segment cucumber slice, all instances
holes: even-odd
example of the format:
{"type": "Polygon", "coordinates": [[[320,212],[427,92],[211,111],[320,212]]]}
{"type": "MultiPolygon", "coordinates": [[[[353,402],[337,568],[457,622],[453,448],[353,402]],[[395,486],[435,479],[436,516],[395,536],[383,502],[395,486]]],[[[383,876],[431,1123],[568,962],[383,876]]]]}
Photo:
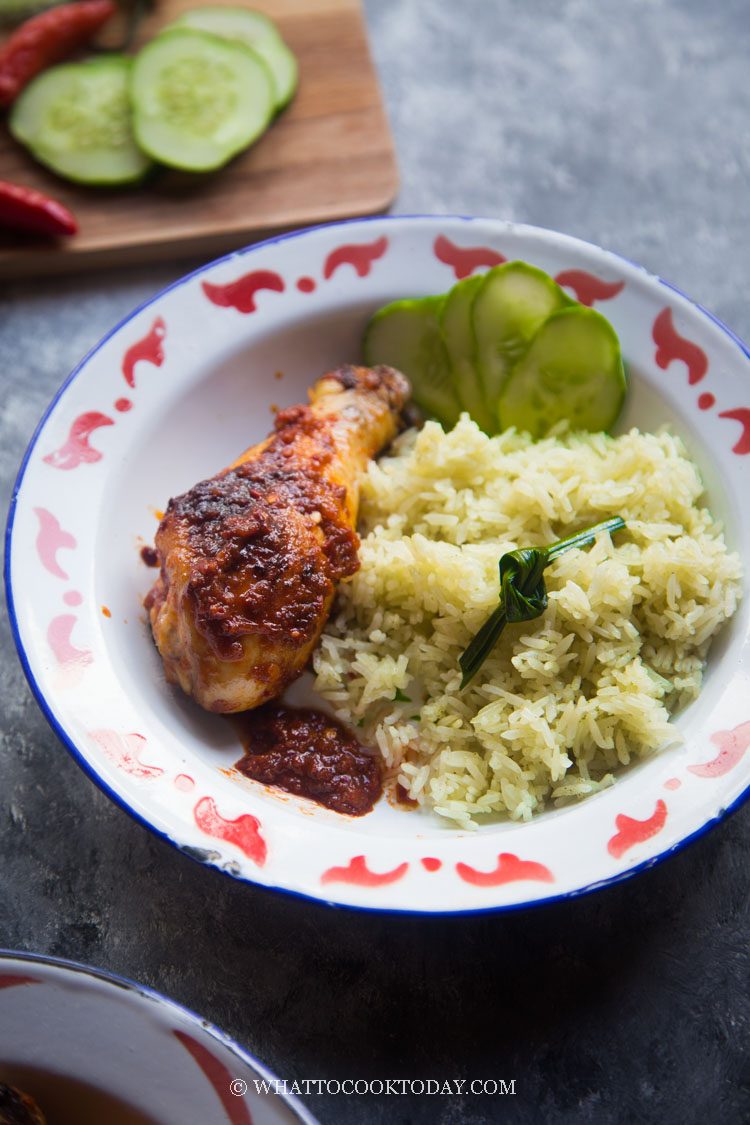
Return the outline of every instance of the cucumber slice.
{"type": "Polygon", "coordinates": [[[451,366],[453,387],[461,406],[485,433],[491,435],[497,432],[496,411],[491,410],[485,401],[476,366],[476,347],[472,324],[472,305],[478,290],[484,282],[484,275],[477,275],[460,280],[447,294],[441,315],[441,329],[451,366]]]}
{"type": "Polygon", "coordinates": [[[273,111],[273,90],[270,74],[261,59],[247,46],[192,29],[174,27],[161,33],[142,48],[135,60],[132,79],[133,129],[137,142],[145,152],[163,164],[187,171],[211,171],[223,165],[253,142],[268,127],[273,111]]]}
{"type": "Polygon", "coordinates": [[[567,420],[573,430],[605,431],[614,424],[621,408],[626,390],[626,382],[618,338],[610,323],[598,311],[578,305],[553,312],[538,330],[528,349],[507,379],[498,403],[498,418],[502,429],[512,426],[537,438],[542,436],[558,421],[567,420]]]}
{"type": "Polygon", "coordinates": [[[495,409],[499,393],[509,372],[523,354],[535,332],[547,317],[558,309],[573,303],[551,277],[543,271],[524,262],[514,261],[489,269],[475,297],[472,309],[472,317],[477,349],[477,364],[486,402],[490,408],[495,409]]]}
{"type": "Polygon", "coordinates": [[[131,126],[131,111],[128,91],[133,61],[123,56],[114,55],[79,63],[63,64],[44,71],[27,86],[13,103],[8,120],[10,131],[17,140],[29,148],[38,160],[65,178],[81,183],[95,185],[113,185],[129,183],[141,179],[153,164],[135,143],[131,126]]]}
{"type": "Polygon", "coordinates": [[[290,100],[296,90],[298,79],[298,69],[297,60],[282,38],[273,21],[262,13],[253,9],[225,6],[192,8],[180,15],[170,26],[175,27],[187,27],[208,32],[223,38],[243,43],[253,49],[265,62],[272,76],[275,111],[281,110],[290,100]]]}
{"type": "Polygon", "coordinates": [[[461,412],[461,405],[453,387],[450,363],[440,329],[440,318],[444,301],[443,295],[427,298],[398,301],[384,307],[375,314],[367,327],[363,347],[365,363],[369,366],[387,364],[400,370],[411,382],[414,401],[428,414],[434,417],[446,427],[454,425],[461,412]]]}

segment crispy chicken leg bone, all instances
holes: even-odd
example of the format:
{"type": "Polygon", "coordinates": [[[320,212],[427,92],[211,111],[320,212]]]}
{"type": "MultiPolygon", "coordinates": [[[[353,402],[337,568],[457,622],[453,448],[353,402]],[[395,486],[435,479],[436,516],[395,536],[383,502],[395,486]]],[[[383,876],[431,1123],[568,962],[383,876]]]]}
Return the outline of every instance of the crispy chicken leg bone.
{"type": "Polygon", "coordinates": [[[166,676],[211,712],[234,712],[251,709],[279,695],[304,669],[329,615],[337,583],[358,569],[356,524],[359,480],[370,459],[389,443],[401,427],[400,414],[411,393],[407,379],[393,368],[342,366],[323,376],[310,391],[310,406],[296,406],[278,413],[274,433],[217,475],[170,501],[155,538],[162,571],[145,601],[156,645],[163,659],[166,676]]]}

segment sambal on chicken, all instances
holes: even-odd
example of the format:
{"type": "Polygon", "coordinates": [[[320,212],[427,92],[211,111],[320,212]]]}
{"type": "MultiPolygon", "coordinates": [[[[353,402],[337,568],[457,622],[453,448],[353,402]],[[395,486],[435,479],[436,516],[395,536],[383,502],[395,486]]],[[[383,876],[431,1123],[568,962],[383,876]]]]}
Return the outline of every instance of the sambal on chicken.
{"type": "Polygon", "coordinates": [[[247,451],[225,470],[170,501],[155,538],[161,574],[145,600],[153,635],[164,664],[167,681],[178,684],[209,712],[232,713],[250,709],[276,697],[304,670],[331,610],[336,583],[357,571],[359,540],[355,531],[360,478],[368,463],[398,432],[410,389],[407,379],[393,368],[342,366],[324,375],[310,391],[310,405],[295,406],[278,413],[273,434],[247,451]]]}

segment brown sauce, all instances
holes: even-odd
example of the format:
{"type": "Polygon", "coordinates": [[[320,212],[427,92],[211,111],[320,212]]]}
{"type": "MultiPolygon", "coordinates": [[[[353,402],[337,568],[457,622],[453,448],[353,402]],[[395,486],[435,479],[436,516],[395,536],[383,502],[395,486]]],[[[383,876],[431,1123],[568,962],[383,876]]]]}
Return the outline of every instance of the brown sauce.
{"type": "Polygon", "coordinates": [[[146,566],[154,568],[159,566],[159,558],[158,553],[153,546],[142,546],[140,553],[140,557],[146,566]]]}
{"type": "Polygon", "coordinates": [[[398,805],[414,809],[419,807],[419,802],[410,796],[408,790],[399,782],[397,782],[394,789],[395,800],[398,805]]]}
{"type": "MultiPolygon", "coordinates": [[[[155,1119],[148,1116],[105,1091],[68,1076],[55,1074],[41,1068],[0,1063],[0,1090],[3,1083],[22,1091],[33,1099],[46,1119],[47,1125],[158,1125],[155,1119]]],[[[0,1101],[0,1122],[14,1122],[14,1116],[3,1117],[4,1109],[0,1101]]]]}
{"type": "Polygon", "coordinates": [[[277,703],[269,703],[232,719],[245,751],[245,756],[236,763],[236,768],[250,778],[312,800],[334,811],[359,817],[371,811],[383,789],[378,761],[362,747],[355,736],[344,725],[322,712],[313,709],[293,708],[277,703]]]}

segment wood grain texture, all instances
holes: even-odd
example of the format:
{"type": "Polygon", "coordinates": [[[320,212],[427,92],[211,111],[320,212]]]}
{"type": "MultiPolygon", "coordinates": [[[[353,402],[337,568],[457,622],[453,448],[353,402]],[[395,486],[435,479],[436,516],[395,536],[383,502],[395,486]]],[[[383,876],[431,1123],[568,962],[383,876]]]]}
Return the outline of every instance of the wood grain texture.
{"type": "MultiPolygon", "coordinates": [[[[223,254],[267,234],[309,224],[384,211],[392,201],[399,185],[396,159],[359,0],[256,0],[253,5],[273,18],[299,62],[299,87],[294,99],[257,143],[218,172],[195,176],[161,169],[148,184],[124,189],[95,189],[69,184],[37,164],[10,136],[4,127],[0,129],[0,178],[32,186],[57,198],[76,214],[80,229],[74,238],[53,243],[0,230],[0,279],[56,273],[197,254],[223,254]]],[[[208,0],[161,0],[154,14],[143,22],[139,43],[144,41],[184,10],[205,4],[208,0]]]]}

